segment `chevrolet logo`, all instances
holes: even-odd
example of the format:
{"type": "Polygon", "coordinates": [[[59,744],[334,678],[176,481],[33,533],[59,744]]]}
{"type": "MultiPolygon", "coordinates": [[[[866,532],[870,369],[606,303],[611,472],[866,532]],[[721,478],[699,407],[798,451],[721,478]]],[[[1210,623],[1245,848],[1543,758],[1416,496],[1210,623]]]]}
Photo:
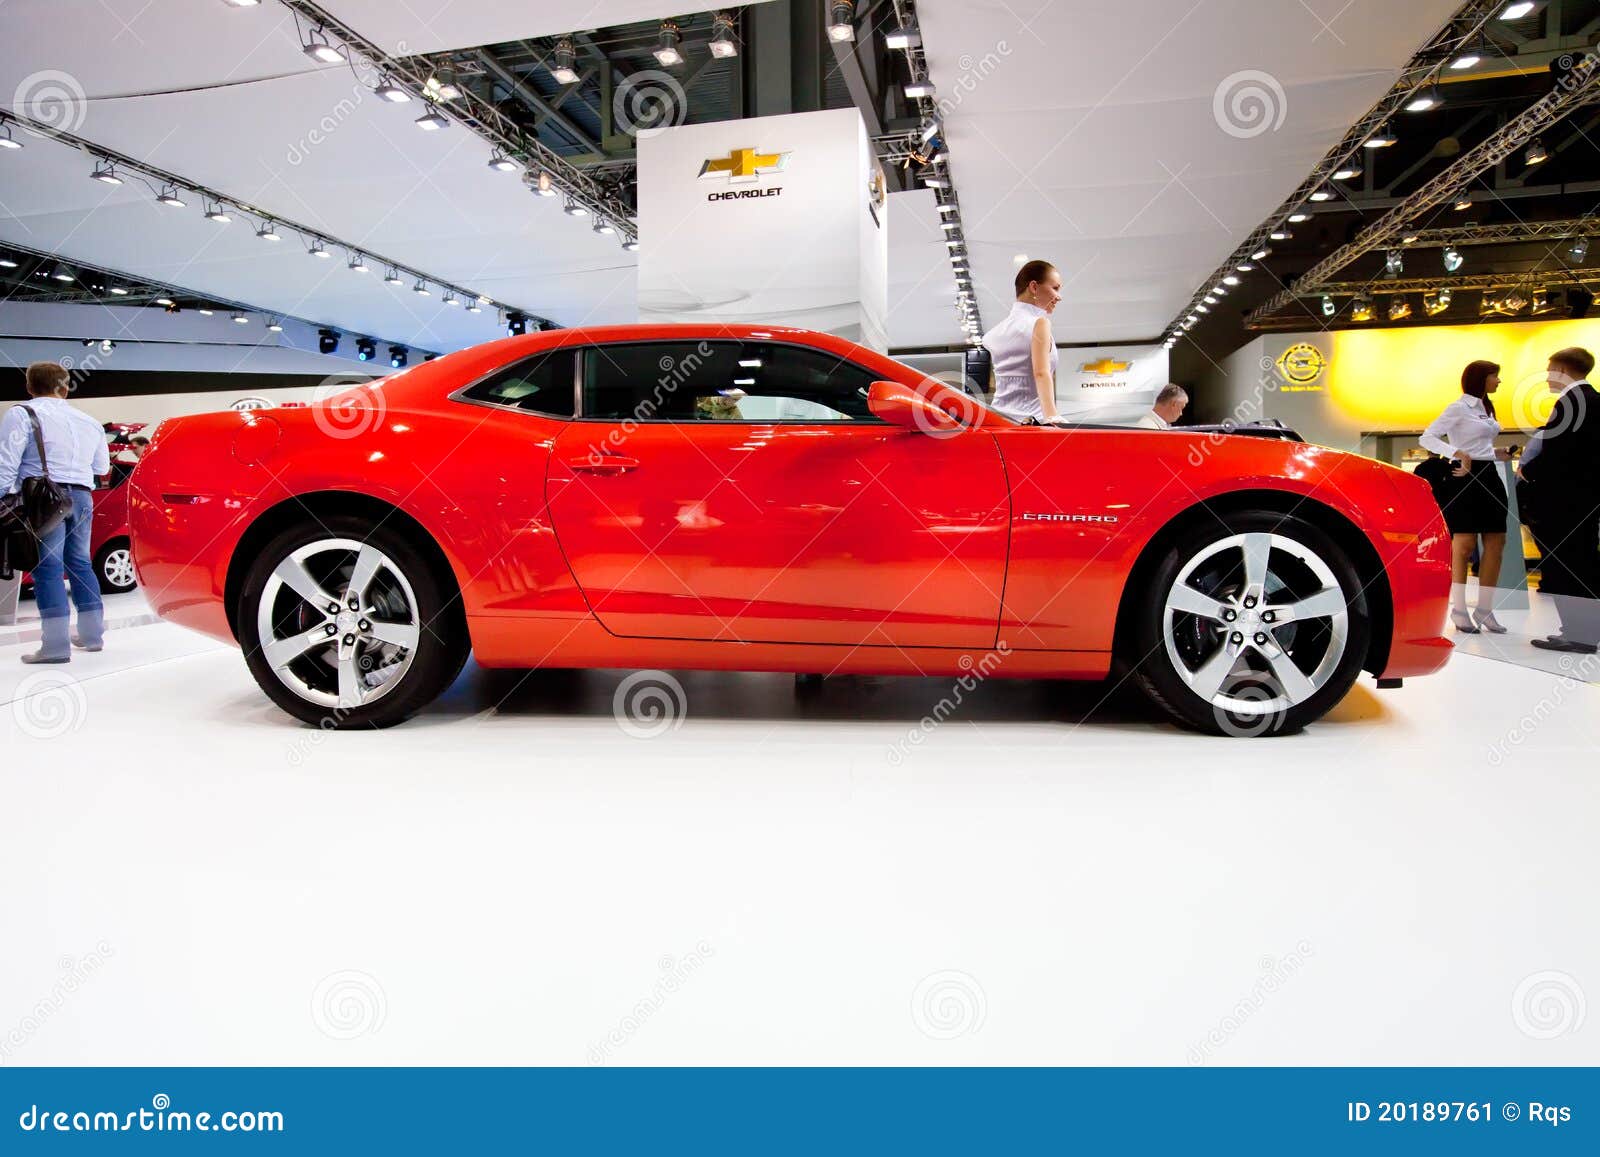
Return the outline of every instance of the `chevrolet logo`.
{"type": "Polygon", "coordinates": [[[1080,372],[1090,373],[1100,376],[1109,376],[1115,373],[1128,370],[1131,366],[1131,362],[1116,361],[1109,358],[1103,358],[1096,361],[1086,362],[1080,365],[1080,372]]]}
{"type": "Polygon", "coordinates": [[[710,159],[703,162],[699,175],[701,179],[726,174],[732,183],[751,183],[756,181],[759,174],[781,172],[786,166],[788,152],[765,154],[751,148],[733,149],[727,157],[710,159]]]}

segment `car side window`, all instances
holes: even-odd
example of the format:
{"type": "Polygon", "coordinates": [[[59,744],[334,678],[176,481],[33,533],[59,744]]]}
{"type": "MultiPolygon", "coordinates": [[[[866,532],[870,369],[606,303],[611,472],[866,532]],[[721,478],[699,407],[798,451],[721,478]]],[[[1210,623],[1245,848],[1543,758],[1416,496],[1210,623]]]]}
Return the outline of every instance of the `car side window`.
{"type": "Polygon", "coordinates": [[[507,406],[555,417],[574,417],[574,381],[576,353],[571,347],[544,351],[496,371],[467,389],[462,396],[477,401],[507,406]]]}
{"type": "Polygon", "coordinates": [[[773,341],[700,341],[631,343],[590,347],[585,356],[583,417],[589,418],[646,421],[845,422],[878,423],[868,406],[868,390],[875,376],[852,362],[818,350],[773,341]]]}

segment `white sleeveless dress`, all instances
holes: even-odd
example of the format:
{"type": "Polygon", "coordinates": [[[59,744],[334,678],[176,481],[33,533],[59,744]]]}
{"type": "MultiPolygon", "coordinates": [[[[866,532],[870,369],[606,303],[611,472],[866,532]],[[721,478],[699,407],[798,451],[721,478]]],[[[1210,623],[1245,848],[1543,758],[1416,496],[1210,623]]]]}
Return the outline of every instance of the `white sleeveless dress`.
{"type": "MultiPolygon", "coordinates": [[[[1031,417],[1043,420],[1043,409],[1034,380],[1031,349],[1033,327],[1038,318],[1049,316],[1042,308],[1019,301],[1014,303],[1009,315],[983,335],[982,344],[990,352],[996,381],[993,408],[1008,417],[1019,420],[1031,417]]],[[[1050,354],[1050,380],[1055,381],[1058,352],[1052,343],[1050,354]]]]}

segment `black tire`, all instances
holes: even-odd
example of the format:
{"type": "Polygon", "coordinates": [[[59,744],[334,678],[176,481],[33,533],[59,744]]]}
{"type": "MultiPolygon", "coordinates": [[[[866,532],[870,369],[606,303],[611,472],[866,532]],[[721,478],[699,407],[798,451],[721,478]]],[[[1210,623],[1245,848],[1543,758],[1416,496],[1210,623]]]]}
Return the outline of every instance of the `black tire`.
{"type": "MultiPolygon", "coordinates": [[[[454,580],[434,557],[400,528],[352,516],[334,516],[289,527],[267,543],[250,566],[242,584],[235,619],[247,665],[264,693],[291,716],[329,731],[383,728],[402,722],[434,700],[457,678],[471,648],[454,580]],[[344,540],[380,551],[391,565],[379,573],[374,598],[409,604],[396,623],[415,627],[415,647],[391,648],[365,636],[350,650],[355,662],[372,661],[372,671],[398,665],[402,673],[377,688],[379,694],[352,707],[339,698],[340,647],[336,641],[315,644],[280,677],[263,652],[260,624],[261,604],[271,582],[273,605],[268,611],[276,640],[302,633],[313,634],[330,620],[325,607],[318,608],[272,579],[279,565],[301,549],[324,550],[309,557],[311,566],[338,558],[340,548],[326,545],[335,540],[344,540]],[[291,688],[290,681],[305,687],[309,694],[326,693],[324,681],[334,680],[335,702],[318,702],[291,688]],[[396,651],[402,658],[385,661],[374,652],[396,651]]],[[[342,601],[349,569],[330,573],[324,586],[342,601]]],[[[379,627],[387,625],[381,616],[374,616],[379,627]]]]}
{"type": "Polygon", "coordinates": [[[133,589],[138,585],[132,570],[130,541],[126,538],[118,538],[107,541],[94,556],[92,561],[102,594],[124,593],[133,589]]]}
{"type": "Polygon", "coordinates": [[[1371,634],[1370,614],[1358,572],[1345,550],[1328,533],[1300,517],[1267,511],[1247,511],[1204,520],[1178,535],[1157,561],[1143,590],[1130,602],[1129,650],[1122,658],[1145,693],[1181,724],[1212,734],[1251,737],[1294,733],[1316,720],[1342,700],[1361,673],[1371,634]],[[1270,547],[1265,596],[1245,607],[1245,548],[1225,545],[1237,535],[1278,535],[1270,547]],[[1274,625],[1256,621],[1254,615],[1285,617],[1287,604],[1320,592],[1325,605],[1339,601],[1325,579],[1330,574],[1344,602],[1343,614],[1274,625]],[[1218,618],[1174,611],[1169,638],[1167,604],[1178,578],[1193,564],[1199,563],[1184,584],[1221,608],[1218,618]],[[1215,658],[1227,672],[1213,697],[1204,699],[1191,682],[1207,683],[1200,669],[1215,658]],[[1231,669],[1221,649],[1233,646],[1240,657],[1231,669]],[[1284,689],[1290,684],[1307,692],[1302,699],[1284,689]],[[1275,665],[1286,659],[1295,665],[1295,672],[1275,665]],[[1321,579],[1308,557],[1319,560],[1321,579]],[[1234,614],[1225,624],[1220,615],[1234,614]]]}

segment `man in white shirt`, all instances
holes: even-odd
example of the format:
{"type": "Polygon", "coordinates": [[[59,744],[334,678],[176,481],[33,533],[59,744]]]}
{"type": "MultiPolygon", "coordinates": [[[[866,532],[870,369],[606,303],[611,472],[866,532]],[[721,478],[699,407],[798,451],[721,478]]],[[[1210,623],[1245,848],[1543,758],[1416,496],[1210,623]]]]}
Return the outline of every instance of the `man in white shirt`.
{"type": "Polygon", "coordinates": [[[68,371],[54,361],[29,364],[25,375],[29,402],[11,407],[0,419],[0,495],[19,491],[23,479],[46,475],[69,490],[73,506],[66,519],[40,538],[40,560],[32,575],[43,631],[41,650],[21,656],[24,663],[64,663],[70,661],[72,644],[93,652],[103,647],[103,605],[89,551],[93,517],[92,493],[98,476],[109,472],[109,454],[101,424],[66,402],[69,385],[68,371]],[[70,635],[69,607],[64,575],[71,579],[71,603],[78,609],[78,635],[70,635]],[[41,463],[35,427],[28,414],[30,408],[37,419],[46,461],[41,463]]]}
{"type": "Polygon", "coordinates": [[[1133,424],[1138,427],[1152,429],[1169,429],[1181,417],[1189,402],[1187,392],[1177,384],[1169,383],[1160,391],[1150,412],[1133,424]]]}

